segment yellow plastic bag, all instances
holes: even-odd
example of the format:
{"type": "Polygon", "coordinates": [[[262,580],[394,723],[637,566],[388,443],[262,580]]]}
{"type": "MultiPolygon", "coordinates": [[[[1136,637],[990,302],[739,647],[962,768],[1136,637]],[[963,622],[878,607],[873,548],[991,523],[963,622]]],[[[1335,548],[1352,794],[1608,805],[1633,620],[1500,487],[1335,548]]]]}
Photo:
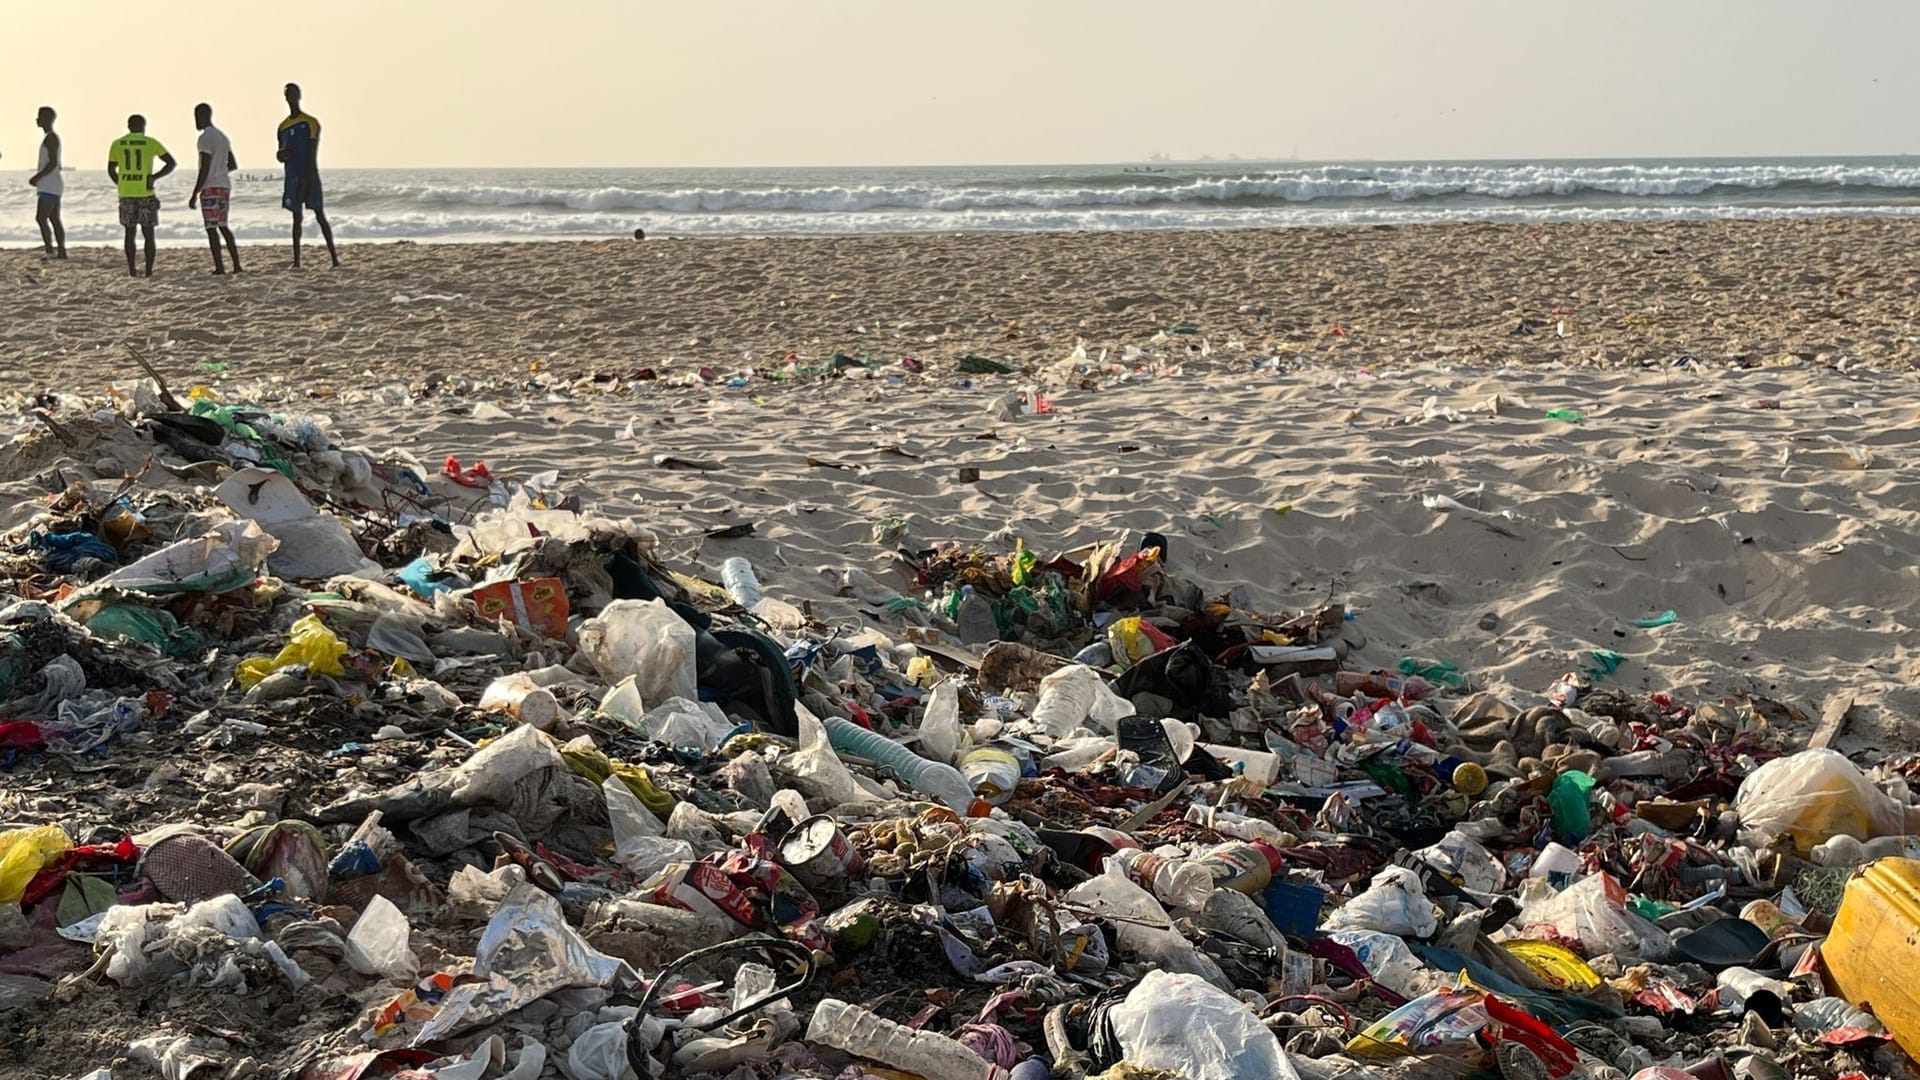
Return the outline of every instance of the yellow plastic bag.
{"type": "Polygon", "coordinates": [[[652,812],[663,821],[670,817],[679,800],[654,785],[648,772],[644,767],[611,758],[597,748],[580,745],[581,740],[559,746],[560,754],[573,772],[601,786],[609,776],[616,777],[652,812]]]}
{"type": "Polygon", "coordinates": [[[1114,621],[1107,629],[1107,638],[1115,663],[1124,667],[1129,667],[1173,645],[1172,639],[1157,627],[1138,616],[1129,616],[1114,621]]]}
{"type": "Polygon", "coordinates": [[[21,899],[29,883],[48,861],[65,851],[71,846],[71,840],[60,826],[48,825],[0,832],[0,904],[16,903],[21,899]]]}
{"type": "Polygon", "coordinates": [[[1502,944],[1506,950],[1542,978],[1560,990],[1581,993],[1600,986],[1601,978],[1584,960],[1567,948],[1549,942],[1530,940],[1512,940],[1502,944]]]}
{"type": "Polygon", "coordinates": [[[340,661],[348,650],[347,646],[314,615],[307,615],[293,624],[288,644],[274,657],[254,657],[242,662],[236,673],[236,682],[244,689],[250,689],[275,671],[298,664],[306,664],[310,674],[342,676],[346,673],[340,661]]]}

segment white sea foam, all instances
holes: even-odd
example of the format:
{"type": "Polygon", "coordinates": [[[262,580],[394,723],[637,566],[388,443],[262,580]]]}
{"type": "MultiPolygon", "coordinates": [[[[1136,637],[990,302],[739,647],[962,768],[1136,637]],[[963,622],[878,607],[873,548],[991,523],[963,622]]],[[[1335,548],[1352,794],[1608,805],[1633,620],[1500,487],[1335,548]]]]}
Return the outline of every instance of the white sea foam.
{"type": "MultiPolygon", "coordinates": [[[[1271,165],[1186,165],[1147,175],[1111,167],[731,170],[336,170],[326,178],[330,217],[342,239],[528,239],[626,236],[639,226],[656,235],[836,235],[889,232],[1255,228],[1466,221],[1649,220],[1913,215],[1920,212],[1920,159],[1271,165]]],[[[103,179],[76,175],[63,204],[69,236],[74,243],[116,242],[120,237],[112,188],[103,179]]],[[[284,240],[287,224],[277,180],[243,179],[234,187],[233,228],[245,240],[284,240]]],[[[0,244],[34,244],[31,190],[0,178],[0,244]]],[[[169,191],[159,235],[176,244],[201,241],[200,219],[169,191]]]]}
{"type": "Polygon", "coordinates": [[[632,211],[679,214],[736,212],[845,213],[888,210],[964,211],[1007,208],[1060,209],[1160,205],[1358,200],[1413,201],[1459,196],[1496,199],[1561,198],[1591,194],[1651,197],[1773,191],[1788,187],[1844,193],[1850,190],[1920,191],[1920,167],[1805,164],[1750,166],[1652,166],[1646,165],[1528,166],[1443,165],[1386,167],[1326,166],[1148,183],[1123,177],[1120,182],[1061,186],[901,184],[725,187],[568,187],[428,184],[405,186],[383,194],[425,205],[528,207],[581,211],[632,211]]]}

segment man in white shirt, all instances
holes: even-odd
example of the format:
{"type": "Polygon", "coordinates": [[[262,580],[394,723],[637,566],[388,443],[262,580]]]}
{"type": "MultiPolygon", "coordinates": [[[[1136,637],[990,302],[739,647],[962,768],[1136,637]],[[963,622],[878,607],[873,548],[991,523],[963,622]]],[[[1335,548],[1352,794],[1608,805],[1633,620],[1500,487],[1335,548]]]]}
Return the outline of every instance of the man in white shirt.
{"type": "Polygon", "coordinates": [[[60,204],[65,185],[61,169],[61,141],[53,129],[56,117],[54,108],[43,106],[38,110],[36,122],[44,134],[39,153],[37,170],[27,181],[36,190],[36,221],[42,236],[45,253],[48,257],[67,258],[64,230],[60,214],[60,204]]]}
{"type": "Polygon", "coordinates": [[[212,106],[202,103],[195,107],[195,124],[201,133],[198,140],[199,172],[187,206],[191,211],[198,203],[208,235],[217,276],[225,273],[222,257],[222,240],[231,256],[235,275],[241,273],[241,262],[235,239],[229,227],[229,214],[231,190],[231,172],[238,167],[228,137],[212,124],[212,106]]]}

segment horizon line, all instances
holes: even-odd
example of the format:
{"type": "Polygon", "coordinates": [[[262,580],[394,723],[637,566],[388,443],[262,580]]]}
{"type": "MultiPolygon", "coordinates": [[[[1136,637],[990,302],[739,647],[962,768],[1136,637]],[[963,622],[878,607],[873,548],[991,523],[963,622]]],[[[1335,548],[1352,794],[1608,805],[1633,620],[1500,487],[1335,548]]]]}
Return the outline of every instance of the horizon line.
{"type": "MultiPolygon", "coordinates": [[[[1259,165],[1263,166],[1509,164],[1820,160],[1920,159],[1920,152],[1888,152],[1884,153],[1840,153],[1533,156],[1446,157],[1280,157],[1216,156],[1091,160],[965,162],[715,164],[649,165],[619,164],[471,164],[459,165],[431,164],[329,165],[327,171],[485,171],[489,170],[544,171],[581,171],[806,170],[958,169],[1135,167],[1259,165]]],[[[7,166],[0,171],[32,173],[32,168],[7,166]]],[[[63,171],[89,171],[86,166],[65,165],[63,171]]]]}

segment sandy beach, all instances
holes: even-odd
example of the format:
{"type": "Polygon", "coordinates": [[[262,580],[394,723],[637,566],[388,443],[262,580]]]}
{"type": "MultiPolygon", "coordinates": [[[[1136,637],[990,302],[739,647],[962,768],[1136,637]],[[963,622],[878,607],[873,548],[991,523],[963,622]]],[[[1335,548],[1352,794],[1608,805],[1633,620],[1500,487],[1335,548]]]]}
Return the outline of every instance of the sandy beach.
{"type": "MultiPolygon", "coordinates": [[[[205,277],[187,251],[169,251],[152,283],[115,274],[118,252],[83,251],[67,266],[17,252],[0,257],[0,331],[16,390],[103,390],[138,376],[121,344],[140,346],[176,385],[332,419],[336,433],[376,453],[409,452],[433,469],[449,453],[514,477],[555,469],[593,505],[643,514],[668,538],[751,520],[755,537],[675,545],[710,570],[732,553],[751,557],[773,594],[848,616],[838,568],[893,573],[876,525],[907,516],[916,538],[1057,549],[1152,528],[1176,537],[1175,563],[1210,586],[1251,582],[1263,608],[1305,607],[1332,594],[1357,610],[1365,663],[1389,667],[1408,654],[1450,660],[1481,682],[1535,693],[1595,648],[1625,655],[1619,685],[1709,699],[1742,692],[1771,696],[1812,714],[1842,690],[1858,695],[1853,747],[1911,728],[1916,639],[1912,342],[1920,227],[1878,222],[1727,224],[1405,228],[1392,230],[435,246],[350,246],[343,271],[265,269],[279,252],[253,249],[254,272],[235,282],[205,277]],[[1037,388],[1054,413],[1008,416],[1000,398],[1037,388]],[[955,360],[972,353],[1008,361],[1016,375],[962,375],[955,360]],[[872,363],[833,378],[816,374],[838,353],[872,363]],[[717,464],[714,470],[656,468],[665,453],[717,464]],[[1678,621],[1650,631],[1628,625],[1671,610],[1678,621]]],[[[57,487],[63,470],[135,469],[75,448],[68,459],[0,462],[8,504],[57,487]]]]}
{"type": "Polygon", "coordinates": [[[1155,332],[1189,323],[1223,356],[1237,341],[1236,358],[1283,354],[1332,363],[1659,364],[1687,354],[1713,364],[1765,365],[1791,360],[1910,367],[1916,354],[1910,330],[1920,306],[1920,222],[1842,221],[1417,226],[1367,229],[671,240],[473,245],[349,245],[345,269],[288,271],[285,247],[245,246],[250,273],[236,280],[211,277],[205,249],[166,248],[152,282],[128,280],[119,248],[80,248],[66,264],[43,264],[37,251],[0,252],[0,348],[36,386],[58,386],[87,371],[94,387],[124,371],[122,342],[227,364],[236,374],[280,374],[344,387],[371,379],[526,375],[531,364],[564,378],[664,366],[670,358],[727,369],[776,362],[782,357],[950,360],[971,351],[1028,365],[1058,360],[1082,337],[1091,352],[1145,344],[1155,332]]]}

